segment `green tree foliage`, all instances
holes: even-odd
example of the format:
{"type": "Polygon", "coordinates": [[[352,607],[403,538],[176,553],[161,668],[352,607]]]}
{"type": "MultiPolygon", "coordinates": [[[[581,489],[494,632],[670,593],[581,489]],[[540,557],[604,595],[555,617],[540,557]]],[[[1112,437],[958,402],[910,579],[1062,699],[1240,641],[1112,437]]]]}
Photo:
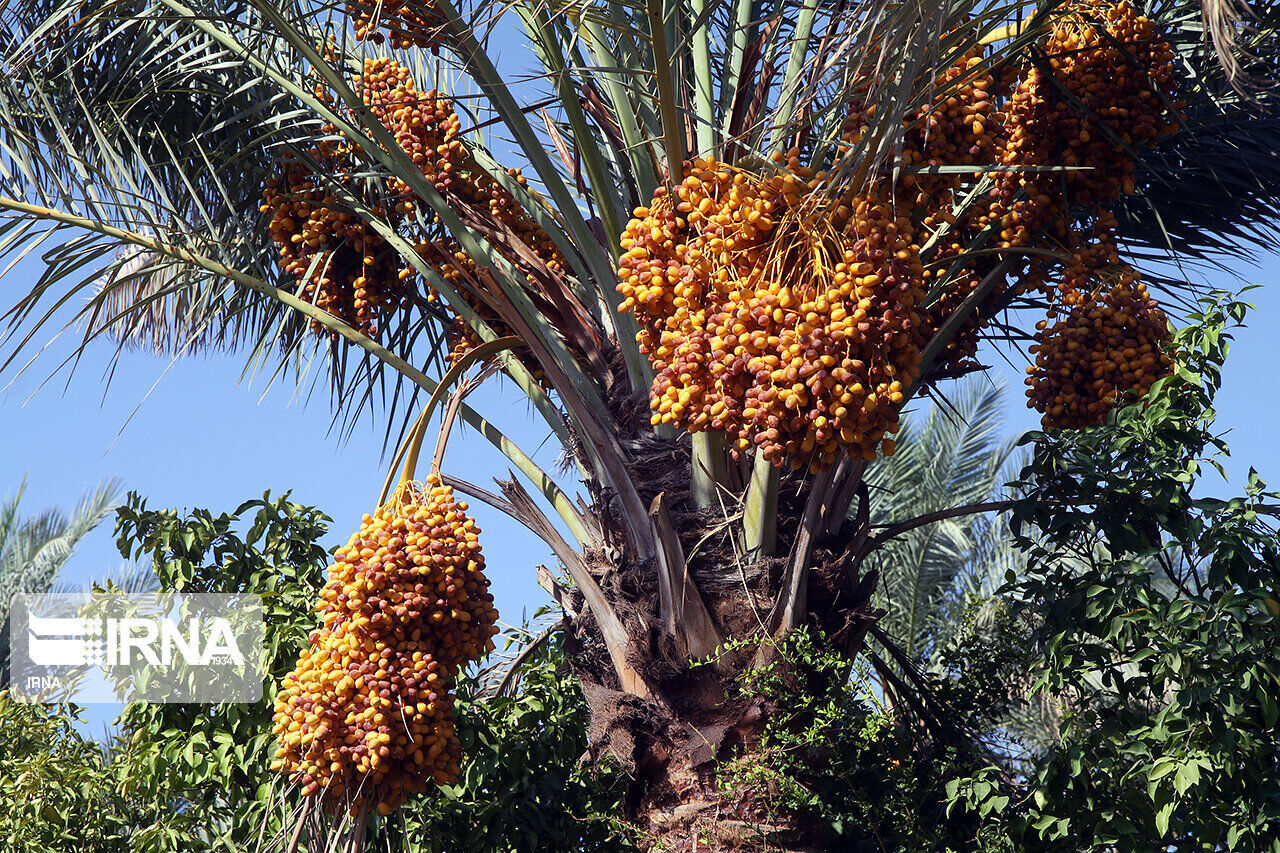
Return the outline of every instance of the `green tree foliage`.
{"type": "Polygon", "coordinates": [[[1146,405],[1121,409],[1105,426],[1081,432],[1030,434],[1035,454],[1021,475],[1024,497],[1013,514],[1013,528],[1029,559],[1025,572],[1003,590],[1031,630],[1036,688],[1061,699],[1068,710],[1058,743],[1021,783],[1001,785],[996,768],[950,785],[956,803],[1006,825],[1012,837],[1039,850],[1280,850],[1280,777],[1277,773],[1277,692],[1277,588],[1280,584],[1277,496],[1251,472],[1244,496],[1228,500],[1200,496],[1199,476],[1227,447],[1212,431],[1213,401],[1231,337],[1227,329],[1243,319],[1246,305],[1221,297],[1207,302],[1180,336],[1178,373],[1154,389],[1146,405]]]}
{"type": "Polygon", "coordinates": [[[329,555],[318,543],[327,528],[327,518],[318,510],[268,496],[243,504],[233,513],[216,515],[201,509],[182,517],[174,511],[149,511],[143,499],[133,492],[118,513],[116,529],[120,553],[127,558],[151,557],[151,566],[162,590],[189,593],[254,592],[263,598],[267,682],[262,700],[255,705],[129,704],[119,719],[128,744],[116,762],[122,786],[134,797],[172,805],[157,822],[140,830],[134,842],[144,849],[215,849],[219,843],[244,844],[261,825],[272,798],[269,769],[274,747],[271,735],[272,687],[288,671],[314,626],[313,604],[329,555]]]}
{"type": "Polygon", "coordinates": [[[0,836],[11,853],[126,853],[131,821],[128,807],[115,793],[111,770],[104,749],[75,730],[76,711],[72,708],[25,703],[13,700],[7,691],[0,691],[0,816],[0,836]]]}
{"type": "Polygon", "coordinates": [[[111,513],[120,497],[120,482],[108,479],[84,494],[70,514],[54,507],[26,517],[21,513],[21,503],[26,484],[25,480],[15,494],[0,503],[0,621],[6,620],[11,599],[17,593],[41,593],[52,588],[59,571],[69,558],[81,540],[111,513]]]}
{"type": "MultiPolygon", "coordinates": [[[[516,851],[619,851],[631,849],[617,819],[622,791],[615,766],[586,763],[588,710],[580,690],[567,668],[560,634],[556,634],[522,665],[519,691],[514,695],[496,695],[475,678],[462,678],[456,702],[465,757],[459,784],[441,787],[440,796],[421,798],[407,806],[402,832],[416,843],[405,848],[430,853],[449,853],[461,849],[485,853],[516,851]]],[[[513,632],[508,639],[520,639],[520,632],[513,632]]]]}
{"type": "Polygon", "coordinates": [[[858,851],[945,850],[977,829],[977,822],[966,817],[945,821],[945,780],[963,767],[970,773],[982,766],[976,749],[933,750],[922,739],[922,731],[903,724],[905,718],[890,706],[865,660],[830,650],[811,630],[801,629],[777,645],[777,657],[766,666],[742,675],[735,695],[740,698],[761,697],[770,711],[759,756],[744,756],[725,765],[719,783],[740,802],[739,812],[725,818],[739,824],[738,833],[745,839],[766,838],[776,815],[793,814],[822,827],[830,849],[858,851]]]}
{"type": "MultiPolygon", "coordinates": [[[[256,0],[29,0],[0,6],[0,253],[16,260],[40,246],[46,272],[18,294],[0,322],[12,331],[0,368],[37,343],[35,333],[77,300],[88,339],[104,332],[185,352],[196,345],[243,344],[254,367],[304,383],[327,377],[341,417],[384,420],[388,439],[406,430],[425,395],[471,425],[526,479],[496,495],[440,472],[539,535],[565,568],[566,624],[588,652],[575,656],[573,675],[592,698],[592,733],[620,732],[617,759],[636,769],[621,812],[653,845],[684,846],[685,837],[713,831],[735,796],[718,788],[716,763],[780,743],[797,758],[795,811],[842,837],[902,806],[924,833],[859,834],[859,844],[898,846],[977,845],[969,827],[1012,814],[1037,832],[1076,837],[1080,797],[1128,795],[1129,787],[1059,785],[1025,815],[1027,787],[1000,740],[1025,692],[1019,671],[1039,667],[1040,691],[1077,707],[1061,744],[1034,771],[1049,780],[1062,750],[1082,749],[1092,773],[1109,767],[1088,722],[1126,705],[1104,693],[1142,663],[1128,641],[1082,642],[1061,583],[1118,596],[1086,596],[1109,631],[1159,609],[1123,592],[1123,566],[1142,566],[1154,596],[1184,606],[1148,578],[1167,544],[1194,561],[1204,540],[1178,528],[1179,513],[1199,513],[1211,528],[1243,510],[1188,508],[1138,442],[1123,451],[1101,440],[1172,415],[1155,403],[1080,439],[1044,436],[1018,517],[1036,568],[1010,588],[1013,606],[962,635],[954,630],[983,552],[979,540],[1007,538],[1000,528],[958,519],[987,504],[999,467],[938,446],[900,491],[870,490],[899,406],[977,368],[971,343],[1032,340],[1029,308],[1058,317],[1087,252],[1088,288],[1127,279],[1111,236],[1139,259],[1153,251],[1183,257],[1265,242],[1273,234],[1277,175],[1275,90],[1243,98],[1248,81],[1278,68],[1275,11],[1223,0],[1148,2],[1150,32],[1126,4],[604,0],[586,4],[256,0]],[[882,728],[873,712],[851,714],[851,731],[830,712],[858,701],[840,678],[811,684],[804,667],[864,651],[920,774],[920,792],[903,796],[896,782],[841,789],[858,768],[877,768],[882,728]],[[492,360],[520,388],[569,461],[550,474],[465,401],[471,362],[492,360]],[[761,713],[748,720],[721,700],[742,671],[766,669],[776,640],[802,627],[825,630],[828,647],[811,664],[793,662],[794,693],[775,701],[784,729],[761,713]],[[386,25],[427,27],[394,55],[417,82],[392,106],[380,42],[361,39],[386,25]],[[532,85],[496,68],[498,28],[519,23],[538,69],[532,85]],[[709,674],[690,669],[725,642],[755,642],[760,650],[709,674]],[[946,777],[973,811],[944,828],[936,805],[946,777]],[[458,148],[414,133],[457,109],[458,148]],[[754,204],[727,187],[740,180],[748,195],[779,179],[800,192],[754,204]],[[437,371],[453,333],[488,343],[437,371]],[[657,200],[629,226],[628,217],[685,178],[700,201],[657,200]],[[1109,513],[1166,512],[1144,527],[1113,529],[1109,513]],[[708,432],[678,437],[642,411],[651,392],[659,419],[708,432]],[[406,94],[429,86],[448,89],[453,108],[406,94]],[[1035,468],[1078,457],[1104,473],[1035,468]],[[1114,14],[1124,27],[1097,29],[1086,19],[1114,14]],[[769,463],[786,447],[793,470],[779,474],[769,463]],[[1078,49],[1088,29],[1114,43],[1078,49]]],[[[599,791],[579,791],[572,690],[548,706],[528,683],[514,706],[481,704],[502,729],[476,747],[456,810],[423,814],[417,834],[440,844],[586,847],[599,791]],[[542,736],[526,753],[504,737],[542,736]]],[[[130,709],[132,792],[170,807],[147,841],[169,846],[199,825],[194,844],[243,843],[247,815],[278,816],[266,783],[266,702],[251,709],[130,709]]],[[[273,675],[290,665],[313,617],[304,606],[323,561],[307,529],[272,543],[269,518],[240,540],[207,517],[125,520],[133,550],[155,553],[162,584],[273,595],[273,675]]],[[[1116,348],[1124,311],[1109,312],[1099,374],[1046,366],[1040,403],[1154,376],[1164,318],[1126,285],[1110,296],[1144,317],[1142,340],[1116,348]]],[[[1102,834],[1127,841],[1175,833],[1166,801],[1143,823],[1144,799],[1121,822],[1097,812],[1102,834]]],[[[975,426],[952,437],[1003,460],[998,443],[975,426]]],[[[1148,277],[1152,290],[1184,303],[1187,282],[1148,277]]],[[[1149,706],[1182,682],[1159,677],[1140,692],[1149,706]]],[[[819,842],[779,819],[777,835],[812,850],[819,842]]],[[[1195,435],[1169,432],[1171,445],[1194,450],[1195,435]]]]}

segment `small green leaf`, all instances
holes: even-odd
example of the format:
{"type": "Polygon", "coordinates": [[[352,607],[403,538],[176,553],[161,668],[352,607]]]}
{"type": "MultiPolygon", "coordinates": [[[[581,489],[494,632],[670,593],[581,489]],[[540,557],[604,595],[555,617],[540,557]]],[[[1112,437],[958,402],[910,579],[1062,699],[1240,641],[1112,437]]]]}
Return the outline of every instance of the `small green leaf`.
{"type": "Polygon", "coordinates": [[[1168,834],[1170,821],[1176,802],[1171,801],[1160,808],[1157,812],[1155,818],[1155,822],[1158,834],[1162,838],[1168,834]]]}

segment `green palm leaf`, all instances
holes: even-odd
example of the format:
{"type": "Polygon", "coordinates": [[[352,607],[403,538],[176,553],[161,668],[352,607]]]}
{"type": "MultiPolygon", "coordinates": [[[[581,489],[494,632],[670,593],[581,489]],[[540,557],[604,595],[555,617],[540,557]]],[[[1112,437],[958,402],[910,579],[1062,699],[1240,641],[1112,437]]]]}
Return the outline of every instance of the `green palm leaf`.
{"type": "Polygon", "coordinates": [[[1204,258],[1269,246],[1274,241],[1280,192],[1280,95],[1274,84],[1280,64],[1280,7],[1269,3],[1242,5],[1208,0],[1203,4],[1147,2],[1147,13],[1170,33],[1183,83],[1177,97],[1185,102],[1183,131],[1144,153],[1139,161],[1138,184],[1146,188],[1142,196],[1122,199],[1116,210],[1124,238],[1136,249],[1204,258]],[[1223,54],[1213,47],[1234,40],[1235,52],[1223,54]],[[1216,22],[1207,29],[1205,20],[1216,22]]]}
{"type": "MultiPolygon", "coordinates": [[[[866,479],[873,494],[871,524],[884,526],[956,507],[998,499],[1009,474],[1013,441],[1002,437],[1003,388],[982,378],[964,381],[946,401],[934,405],[923,419],[907,419],[899,433],[898,452],[870,467],[866,479]]],[[[995,589],[990,580],[1009,566],[1013,557],[997,544],[1006,541],[983,514],[944,520],[912,530],[871,554],[866,564],[880,572],[880,585],[875,604],[887,612],[878,625],[916,661],[936,666],[938,654],[962,624],[962,613],[972,594],[995,589]]]]}
{"type": "Polygon", "coordinates": [[[20,593],[37,594],[49,592],[54,588],[58,574],[85,536],[113,512],[121,497],[122,484],[112,478],[85,493],[70,513],[55,507],[24,518],[20,506],[26,483],[25,479],[14,495],[0,503],[0,627],[0,687],[7,680],[9,655],[9,608],[14,597],[20,593]]]}

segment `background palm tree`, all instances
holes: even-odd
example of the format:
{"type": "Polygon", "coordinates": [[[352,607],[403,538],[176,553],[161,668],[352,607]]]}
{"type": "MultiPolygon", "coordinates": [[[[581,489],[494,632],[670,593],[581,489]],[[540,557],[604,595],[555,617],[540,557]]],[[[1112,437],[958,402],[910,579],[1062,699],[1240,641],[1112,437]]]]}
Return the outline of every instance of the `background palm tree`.
{"type": "Polygon", "coordinates": [[[1062,697],[1024,695],[1031,685],[1021,672],[1009,672],[1007,664],[987,661],[998,650],[1025,643],[1026,626],[1008,618],[1008,602],[996,593],[1025,570],[1026,557],[1016,548],[1000,508],[1017,496],[1013,483],[1027,460],[1026,454],[1015,450],[1017,437],[1004,434],[1005,387],[980,376],[964,380],[921,414],[904,417],[897,453],[869,470],[866,485],[881,496],[870,518],[872,529],[884,532],[894,527],[893,519],[945,516],[937,522],[908,529],[871,553],[864,565],[879,578],[873,602],[881,612],[869,641],[870,673],[879,694],[890,698],[912,678],[947,680],[982,679],[1008,687],[1009,694],[972,717],[983,720],[985,728],[975,734],[1021,769],[1057,739],[1062,713],[1062,697]],[[986,504],[989,511],[946,517],[953,506],[986,504]]]}
{"type": "Polygon", "coordinates": [[[14,596],[22,593],[39,594],[54,590],[59,572],[73,554],[78,544],[112,512],[121,498],[121,483],[114,479],[105,481],[83,495],[70,513],[58,508],[49,508],[33,515],[23,515],[20,504],[27,483],[25,479],[15,493],[0,505],[0,626],[0,687],[7,685],[9,677],[9,644],[10,606],[14,596]]]}
{"type": "MultiPolygon", "coordinates": [[[[1030,457],[1014,449],[1018,437],[1003,435],[1004,388],[981,377],[965,380],[921,415],[904,418],[897,454],[868,471],[867,486],[882,493],[871,519],[871,527],[882,531],[895,527],[891,519],[945,516],[955,504],[992,506],[990,512],[946,518],[905,531],[868,556],[866,567],[879,573],[874,605],[882,611],[872,642],[879,667],[905,679],[904,667],[942,678],[964,676],[950,670],[957,657],[977,664],[974,647],[996,648],[1024,642],[1027,626],[1007,619],[1009,602],[995,593],[1022,574],[1027,563],[997,509],[1018,493],[1014,483],[1030,457]]],[[[1031,683],[1020,673],[988,671],[984,677],[1013,688],[1005,707],[992,721],[988,737],[1022,767],[1059,738],[1059,727],[1075,696],[1025,695],[1031,683]]],[[[1139,560],[1150,568],[1157,589],[1172,599],[1178,592],[1161,565],[1182,565],[1181,553],[1175,549],[1139,560]]],[[[880,689],[892,693],[892,686],[882,675],[878,680],[880,689]]]]}
{"type": "Polygon", "coordinates": [[[994,512],[1009,495],[1005,485],[1014,479],[1021,464],[1013,451],[1015,439],[1003,434],[1004,388],[981,377],[965,381],[921,416],[905,417],[896,455],[869,470],[866,485],[880,495],[871,514],[872,530],[892,529],[895,519],[928,517],[960,505],[992,504],[992,511],[947,518],[909,530],[892,539],[868,558],[866,566],[880,574],[874,603],[885,612],[876,626],[917,664],[930,669],[938,667],[940,653],[964,626],[966,609],[978,598],[989,598],[1004,580],[1005,571],[1017,566],[1017,557],[994,512]]]}

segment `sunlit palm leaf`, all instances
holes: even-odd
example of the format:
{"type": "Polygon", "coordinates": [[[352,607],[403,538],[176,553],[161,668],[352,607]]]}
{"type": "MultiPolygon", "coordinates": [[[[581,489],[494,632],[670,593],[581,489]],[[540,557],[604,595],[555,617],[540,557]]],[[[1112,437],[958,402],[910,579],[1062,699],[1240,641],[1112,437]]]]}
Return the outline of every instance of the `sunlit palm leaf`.
{"type": "Polygon", "coordinates": [[[25,480],[13,496],[0,503],[0,636],[0,675],[7,679],[9,656],[9,609],[14,596],[21,593],[38,594],[50,592],[54,587],[59,573],[82,540],[112,512],[121,499],[121,483],[116,480],[107,480],[83,495],[70,513],[55,507],[25,518],[21,514],[20,505],[25,486],[25,480]]]}

